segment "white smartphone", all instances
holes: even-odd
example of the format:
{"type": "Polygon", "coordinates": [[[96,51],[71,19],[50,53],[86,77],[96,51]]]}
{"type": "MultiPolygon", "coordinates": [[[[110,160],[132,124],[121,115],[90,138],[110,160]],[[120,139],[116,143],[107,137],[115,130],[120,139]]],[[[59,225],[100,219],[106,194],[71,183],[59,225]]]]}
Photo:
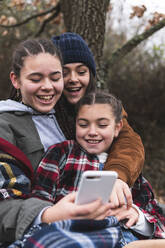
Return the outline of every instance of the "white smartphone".
{"type": "Polygon", "coordinates": [[[107,203],[109,200],[110,195],[112,191],[114,184],[118,176],[118,174],[116,172],[112,171],[85,171],[82,175],[78,188],[78,191],[76,196],[75,203],[81,205],[79,204],[84,204],[89,203],[99,198],[101,198],[103,203],[107,203]]]}

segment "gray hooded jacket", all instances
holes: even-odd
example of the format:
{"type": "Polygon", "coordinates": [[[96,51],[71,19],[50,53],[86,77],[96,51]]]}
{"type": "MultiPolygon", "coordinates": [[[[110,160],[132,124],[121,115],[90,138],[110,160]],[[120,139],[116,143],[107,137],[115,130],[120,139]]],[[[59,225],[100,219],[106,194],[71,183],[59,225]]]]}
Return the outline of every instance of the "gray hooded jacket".
{"type": "Polygon", "coordinates": [[[45,150],[46,151],[48,147],[54,144],[59,143],[65,140],[65,138],[57,122],[55,115],[55,109],[51,110],[48,114],[43,114],[21,103],[11,100],[7,100],[5,101],[0,101],[0,136],[16,146],[25,153],[31,162],[34,168],[35,169],[41,159],[42,156],[45,150]]]}
{"type": "MultiPolygon", "coordinates": [[[[38,166],[38,164],[48,146],[66,140],[60,128],[59,127],[55,117],[54,110],[47,114],[42,114],[23,104],[12,100],[7,100],[5,101],[0,101],[0,137],[6,140],[15,145],[24,152],[31,162],[35,171],[38,166]]],[[[43,208],[51,205],[51,203],[35,198],[31,198],[27,200],[17,200],[13,199],[1,201],[0,204],[0,242],[12,242],[20,238],[26,230],[43,208]]]]}

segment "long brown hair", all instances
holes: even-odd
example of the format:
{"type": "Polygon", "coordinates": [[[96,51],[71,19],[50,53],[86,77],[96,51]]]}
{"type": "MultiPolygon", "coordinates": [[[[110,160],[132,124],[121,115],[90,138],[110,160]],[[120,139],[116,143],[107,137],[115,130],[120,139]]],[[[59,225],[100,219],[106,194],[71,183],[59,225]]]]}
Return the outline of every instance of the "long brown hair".
{"type": "MultiPolygon", "coordinates": [[[[55,114],[58,122],[64,134],[67,139],[75,139],[76,121],[76,105],[70,104],[65,97],[63,93],[62,95],[58,102],[56,103],[55,108],[56,112],[55,114]]],[[[85,95],[96,90],[96,81],[94,76],[90,69],[89,68],[90,74],[90,78],[88,86],[86,90],[85,95]]]]}

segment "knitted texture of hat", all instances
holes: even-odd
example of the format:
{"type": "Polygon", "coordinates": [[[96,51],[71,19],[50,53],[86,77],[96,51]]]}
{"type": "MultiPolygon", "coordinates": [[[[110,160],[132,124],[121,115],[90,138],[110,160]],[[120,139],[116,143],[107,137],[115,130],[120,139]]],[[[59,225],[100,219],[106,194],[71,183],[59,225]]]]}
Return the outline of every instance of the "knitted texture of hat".
{"type": "Polygon", "coordinates": [[[60,48],[62,55],[64,64],[72,63],[76,63],[81,62],[85,64],[92,72],[95,77],[96,73],[96,67],[93,55],[87,44],[80,35],[79,35],[75,33],[67,32],[59,36],[56,36],[52,37],[52,40],[54,44],[60,48]]]}

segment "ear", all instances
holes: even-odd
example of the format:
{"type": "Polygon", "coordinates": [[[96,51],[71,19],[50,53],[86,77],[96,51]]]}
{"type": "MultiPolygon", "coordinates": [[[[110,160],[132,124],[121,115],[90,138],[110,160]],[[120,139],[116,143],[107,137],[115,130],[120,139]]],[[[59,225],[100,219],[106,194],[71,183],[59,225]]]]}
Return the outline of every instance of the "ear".
{"type": "Polygon", "coordinates": [[[14,88],[19,89],[20,87],[20,83],[19,79],[12,70],[10,73],[10,79],[14,87],[14,88]]]}
{"type": "Polygon", "coordinates": [[[115,132],[114,136],[117,137],[118,137],[119,133],[123,126],[123,122],[121,119],[120,122],[117,123],[115,127],[115,132]]]}

